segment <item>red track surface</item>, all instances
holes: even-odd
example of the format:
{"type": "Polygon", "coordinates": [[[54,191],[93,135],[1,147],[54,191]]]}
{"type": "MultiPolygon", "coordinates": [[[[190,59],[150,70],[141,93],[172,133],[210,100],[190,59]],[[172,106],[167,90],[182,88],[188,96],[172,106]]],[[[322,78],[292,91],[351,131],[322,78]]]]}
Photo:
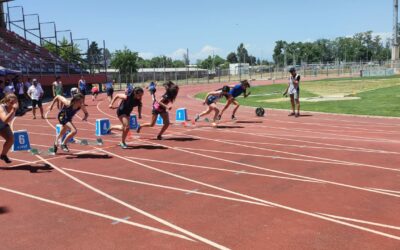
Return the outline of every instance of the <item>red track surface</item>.
{"type": "MultiPolygon", "coordinates": [[[[0,214],[0,249],[7,249],[199,249],[219,248],[248,249],[400,249],[400,124],[398,119],[387,119],[317,114],[295,118],[287,117],[286,111],[268,111],[265,118],[256,118],[253,109],[242,107],[238,112],[239,123],[225,122],[217,129],[201,122],[195,127],[186,128],[175,126],[169,129],[163,141],[154,140],[159,128],[144,129],[140,139],[131,139],[132,149],[123,150],[116,146],[120,138],[110,136],[104,137],[105,145],[101,147],[70,145],[75,154],[41,158],[24,153],[12,153],[13,166],[0,167],[0,206],[9,209],[0,214]]],[[[32,120],[31,113],[13,123],[14,130],[28,128],[32,145],[46,151],[54,139],[55,111],[49,114],[49,120],[32,120]]],[[[94,123],[96,118],[109,118],[115,123],[115,110],[109,110],[103,94],[95,104],[88,98],[90,116],[89,123],[76,122],[79,138],[94,138],[94,123]]],[[[175,107],[186,107],[191,118],[205,107],[191,97],[197,92],[215,89],[217,85],[182,87],[175,107]]],[[[149,120],[150,100],[146,95],[143,122],[149,120]]]]}

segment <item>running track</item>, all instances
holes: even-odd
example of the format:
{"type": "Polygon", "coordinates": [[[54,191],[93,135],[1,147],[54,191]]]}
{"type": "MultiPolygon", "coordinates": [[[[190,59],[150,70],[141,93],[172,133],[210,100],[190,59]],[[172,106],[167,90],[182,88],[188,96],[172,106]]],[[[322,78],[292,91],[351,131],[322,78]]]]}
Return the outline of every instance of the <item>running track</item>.
{"type": "MultiPolygon", "coordinates": [[[[208,249],[213,248],[228,249],[400,249],[400,124],[398,119],[371,118],[310,113],[297,119],[288,117],[286,111],[268,111],[265,118],[256,118],[253,109],[241,107],[238,114],[238,122],[223,121],[220,128],[212,128],[202,121],[194,127],[172,126],[162,142],[154,139],[160,127],[143,130],[139,138],[130,139],[131,149],[123,150],[116,146],[120,138],[114,136],[104,137],[105,145],[101,147],[71,145],[74,155],[34,156],[27,153],[10,153],[14,161],[12,166],[1,165],[0,178],[0,249],[208,249]]],[[[54,141],[55,110],[48,115],[48,120],[33,120],[30,113],[12,123],[14,130],[28,128],[32,145],[45,151],[54,141]]],[[[94,123],[97,118],[109,118],[115,124],[115,110],[110,110],[103,94],[95,103],[88,98],[90,117],[87,123],[75,119],[79,138],[94,138],[94,123]]],[[[222,85],[182,86],[175,108],[187,107],[190,119],[205,107],[192,97],[196,92],[212,90],[222,85]]],[[[143,123],[149,120],[151,98],[145,93],[143,123]]],[[[225,120],[231,115],[227,111],[225,120]]]]}

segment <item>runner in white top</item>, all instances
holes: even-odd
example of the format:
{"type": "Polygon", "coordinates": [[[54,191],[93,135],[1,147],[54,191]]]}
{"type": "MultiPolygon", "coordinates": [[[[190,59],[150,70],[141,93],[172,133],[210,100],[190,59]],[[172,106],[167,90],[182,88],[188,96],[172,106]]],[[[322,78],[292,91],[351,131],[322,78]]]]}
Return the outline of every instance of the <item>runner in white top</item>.
{"type": "Polygon", "coordinates": [[[11,161],[7,156],[7,154],[11,148],[14,142],[14,137],[13,132],[8,124],[15,118],[15,114],[18,109],[18,101],[17,97],[13,94],[9,94],[0,101],[0,136],[4,138],[5,142],[0,156],[0,159],[4,161],[9,164],[11,161]]]}
{"type": "Polygon", "coordinates": [[[42,100],[44,93],[44,92],[42,88],[38,83],[36,79],[33,80],[33,84],[28,90],[28,95],[31,99],[32,101],[32,105],[33,119],[36,119],[36,106],[38,106],[39,107],[42,119],[45,119],[44,116],[42,104],[42,100]]]}

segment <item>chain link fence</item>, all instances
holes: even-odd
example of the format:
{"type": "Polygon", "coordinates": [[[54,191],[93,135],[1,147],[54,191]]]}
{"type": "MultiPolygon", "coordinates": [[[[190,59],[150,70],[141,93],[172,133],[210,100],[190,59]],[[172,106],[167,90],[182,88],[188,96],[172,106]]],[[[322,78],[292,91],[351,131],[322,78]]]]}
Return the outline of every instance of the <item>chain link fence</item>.
{"type": "MultiPolygon", "coordinates": [[[[268,66],[253,66],[240,70],[222,69],[208,70],[196,68],[163,68],[141,69],[138,72],[130,74],[121,74],[117,72],[108,73],[108,80],[114,79],[120,86],[120,88],[124,88],[128,83],[140,86],[146,86],[149,82],[154,81],[163,82],[171,80],[180,85],[216,83],[228,83],[237,82],[245,79],[252,80],[273,80],[286,79],[288,76],[288,71],[291,66],[284,67],[268,66]]],[[[365,62],[325,63],[305,64],[296,66],[297,72],[303,76],[308,78],[333,77],[354,77],[377,76],[387,76],[394,75],[396,71],[395,69],[400,68],[400,61],[393,62],[391,61],[385,61],[383,62],[365,62]]]]}

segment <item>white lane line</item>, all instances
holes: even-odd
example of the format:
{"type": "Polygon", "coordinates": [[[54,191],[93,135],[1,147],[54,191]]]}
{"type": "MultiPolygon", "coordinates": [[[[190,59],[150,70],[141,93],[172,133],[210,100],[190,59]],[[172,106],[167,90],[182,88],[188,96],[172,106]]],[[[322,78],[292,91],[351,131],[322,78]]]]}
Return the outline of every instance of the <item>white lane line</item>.
{"type": "MultiPolygon", "coordinates": [[[[400,155],[400,153],[398,152],[385,151],[381,150],[367,149],[361,149],[363,148],[357,149],[345,148],[335,147],[337,148],[331,147],[322,147],[306,145],[285,144],[277,143],[258,142],[250,141],[246,141],[240,140],[240,143],[250,144],[263,145],[279,146],[286,147],[300,148],[315,149],[329,150],[336,151],[347,151],[354,152],[367,153],[388,154],[396,154],[400,155]]],[[[233,142],[237,142],[238,141],[223,139],[224,140],[218,139],[221,141],[233,142]]],[[[307,142],[302,142],[305,143],[307,142]]]]}
{"type": "Polygon", "coordinates": [[[199,189],[193,189],[195,190],[190,190],[184,194],[188,195],[193,194],[199,191],[199,189]]]}
{"type": "Polygon", "coordinates": [[[200,192],[198,190],[200,189],[191,190],[168,186],[152,183],[145,182],[141,181],[137,181],[129,179],[112,176],[100,174],[84,171],[77,170],[75,169],[63,168],[64,170],[88,175],[100,177],[110,179],[131,183],[148,186],[165,189],[171,190],[188,193],[196,194],[215,198],[223,199],[227,200],[240,202],[257,205],[264,206],[270,206],[265,204],[257,202],[229,197],[204,192],[200,192]]]}
{"type": "Polygon", "coordinates": [[[392,193],[396,194],[400,194],[400,191],[389,190],[385,189],[371,188],[369,189],[371,189],[380,191],[392,193]]]}
{"type": "Polygon", "coordinates": [[[229,190],[189,178],[182,176],[163,170],[126,158],[108,151],[102,150],[104,152],[124,160],[143,167],[145,168],[154,170],[154,171],[163,173],[167,175],[177,177],[175,178],[186,180],[201,185],[229,193],[237,195],[242,197],[274,206],[290,211],[300,214],[332,222],[356,229],[374,234],[383,236],[389,238],[395,239],[400,241],[400,237],[395,235],[388,234],[383,232],[360,226],[346,222],[341,221],[336,219],[320,215],[315,213],[309,212],[291,207],[258,198],[229,190]]]}
{"type": "Polygon", "coordinates": [[[127,216],[123,218],[121,218],[121,221],[114,221],[110,224],[115,225],[116,225],[120,223],[122,221],[126,221],[130,219],[132,217],[127,216]]]}
{"type": "MultiPolygon", "coordinates": [[[[256,154],[244,153],[229,151],[223,151],[207,149],[199,148],[180,147],[176,147],[176,148],[188,150],[197,151],[226,154],[237,155],[256,157],[278,159],[296,161],[307,162],[320,163],[338,165],[350,165],[348,164],[338,164],[337,162],[327,161],[311,160],[298,158],[294,158],[284,157],[276,155],[264,155],[256,154]]],[[[262,150],[262,148],[256,148],[262,150]]]]}
{"type": "Polygon", "coordinates": [[[246,174],[246,171],[244,170],[242,170],[235,173],[237,175],[243,174],[246,174]]]}
{"type": "MultiPolygon", "coordinates": [[[[229,172],[237,174],[238,172],[237,170],[233,170],[221,168],[217,168],[204,166],[189,164],[174,162],[155,160],[142,158],[134,157],[126,157],[134,160],[145,161],[161,163],[173,165],[182,166],[193,168],[197,168],[204,169],[219,171],[225,172],[229,172]]],[[[305,182],[321,183],[321,182],[304,179],[298,178],[294,178],[282,176],[272,175],[261,174],[252,172],[248,172],[244,170],[243,170],[239,173],[246,175],[251,175],[265,177],[275,178],[289,180],[305,182]]]]}
{"type": "MultiPolygon", "coordinates": [[[[329,140],[335,140],[340,141],[340,140],[344,141],[365,142],[387,143],[395,144],[399,144],[400,142],[399,140],[389,140],[383,139],[385,140],[371,139],[367,139],[347,138],[334,137],[320,136],[311,136],[299,134],[293,135],[283,133],[283,135],[279,135],[285,137],[304,138],[315,139],[322,140],[320,139],[329,140]]],[[[259,133],[256,135],[272,135],[269,133],[259,133]]]]}
{"type": "MultiPolygon", "coordinates": [[[[300,134],[309,133],[316,134],[320,134],[324,136],[336,136],[333,138],[340,140],[348,140],[365,141],[370,142],[368,141],[377,142],[383,142],[400,143],[400,141],[396,140],[383,139],[367,137],[355,136],[340,134],[331,133],[327,132],[311,131],[306,130],[289,128],[279,127],[267,126],[269,127],[263,126],[253,126],[249,125],[251,126],[247,126],[247,128],[257,128],[262,127],[272,129],[282,130],[290,132],[300,132],[300,134]]],[[[325,138],[325,137],[321,137],[321,138],[325,138]]],[[[327,137],[327,138],[331,138],[329,137],[327,137]]]]}
{"type": "Polygon", "coordinates": [[[215,157],[204,154],[199,153],[186,150],[179,148],[172,147],[164,145],[157,143],[153,143],[154,145],[163,146],[174,150],[183,152],[212,159],[219,161],[227,162],[233,164],[244,166],[251,168],[260,169],[266,171],[272,172],[299,178],[302,178],[319,182],[326,184],[330,184],[343,187],[359,190],[375,193],[396,197],[400,197],[400,195],[393,194],[376,190],[360,187],[342,183],[325,180],[296,174],[280,171],[272,169],[264,168],[257,166],[253,165],[225,159],[221,157],[215,157]]]}
{"type": "Polygon", "coordinates": [[[236,131],[228,131],[230,132],[218,130],[215,132],[226,133],[232,133],[241,134],[259,137],[277,139],[277,140],[290,141],[298,142],[303,144],[305,143],[318,145],[329,146],[348,149],[363,150],[367,151],[371,150],[377,152],[391,153],[400,154],[400,152],[386,151],[375,149],[364,148],[358,147],[354,147],[336,144],[328,143],[324,143],[312,141],[300,140],[289,138],[284,138],[284,137],[271,134],[270,135],[264,134],[253,133],[236,131]]]}
{"type": "Polygon", "coordinates": [[[183,239],[190,241],[194,240],[185,236],[157,228],[138,223],[125,220],[116,217],[86,209],[70,205],[52,200],[33,195],[21,192],[3,187],[0,187],[0,190],[18,195],[36,200],[55,205],[70,209],[88,214],[99,217],[107,219],[113,221],[117,221],[121,223],[148,230],[175,237],[183,239]]]}
{"type": "MultiPolygon", "coordinates": [[[[393,168],[389,168],[380,166],[354,162],[338,160],[328,158],[311,156],[297,153],[287,152],[283,151],[264,148],[261,148],[253,146],[245,145],[238,143],[233,143],[221,140],[213,139],[205,137],[197,136],[192,136],[194,135],[191,136],[200,139],[212,141],[222,143],[243,147],[255,149],[259,150],[272,152],[285,154],[287,155],[291,155],[299,157],[303,157],[313,159],[319,160],[325,163],[329,164],[329,162],[332,163],[336,163],[339,165],[357,166],[373,168],[387,170],[391,171],[400,172],[400,169],[393,168]]],[[[284,158],[287,159],[295,159],[293,158],[284,158]]],[[[307,160],[303,159],[305,160],[303,161],[309,161],[307,160]]],[[[237,154],[239,153],[234,153],[237,154]]],[[[279,157],[282,158],[284,157],[279,157]]]]}
{"type": "MultiPolygon", "coordinates": [[[[50,165],[59,172],[69,178],[91,190],[115,202],[132,210],[141,214],[158,222],[162,224],[178,231],[191,237],[204,243],[219,249],[228,249],[228,248],[196,234],[180,227],[154,215],[147,212],[127,203],[108,194],[100,190],[81,180],[71,175],[40,156],[36,156],[40,159],[50,165]]],[[[105,150],[99,149],[101,151],[106,152],[105,150]]],[[[110,153],[114,156],[115,154],[110,153]]]]}
{"type": "Polygon", "coordinates": [[[365,224],[382,227],[396,230],[400,230],[400,226],[395,226],[384,224],[373,222],[362,220],[351,218],[343,217],[329,214],[319,213],[317,214],[319,214],[333,218],[342,220],[356,222],[360,223],[365,224]]]}

